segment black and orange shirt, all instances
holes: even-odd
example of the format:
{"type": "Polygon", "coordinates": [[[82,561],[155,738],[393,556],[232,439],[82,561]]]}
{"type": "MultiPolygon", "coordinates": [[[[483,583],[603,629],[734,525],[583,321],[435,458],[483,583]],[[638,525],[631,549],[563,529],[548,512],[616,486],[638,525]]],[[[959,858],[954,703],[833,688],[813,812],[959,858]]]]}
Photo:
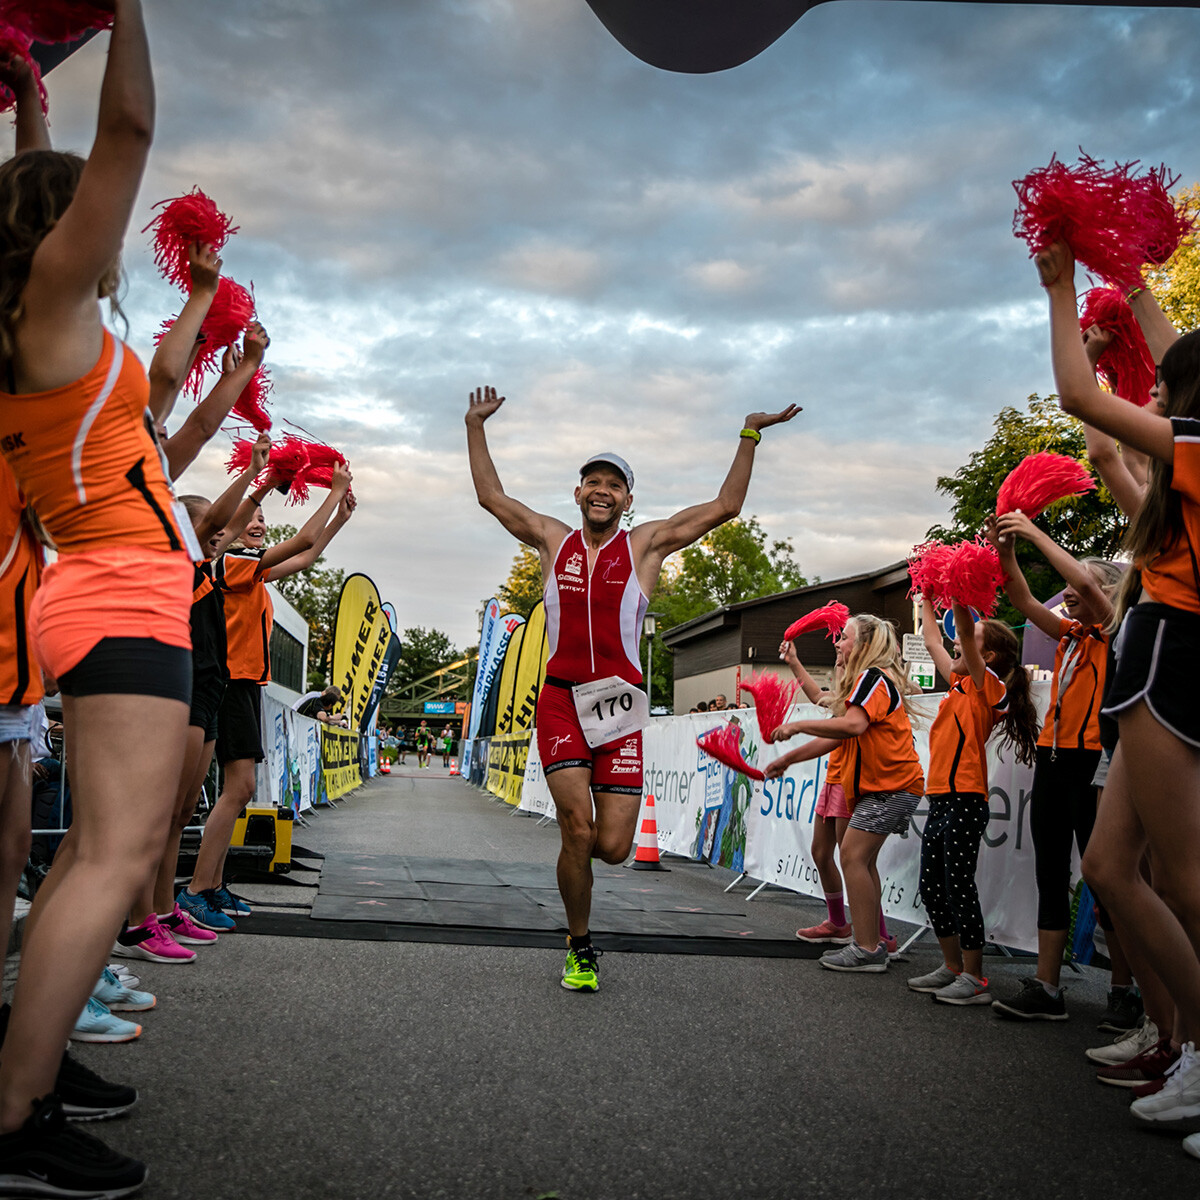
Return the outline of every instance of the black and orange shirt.
{"type": "Polygon", "coordinates": [[[1099,625],[1084,626],[1079,622],[1062,617],[1051,685],[1050,703],[1037,746],[1064,749],[1101,750],[1099,718],[1106,671],[1108,637],[1099,625]]]}
{"type": "Polygon", "coordinates": [[[922,795],[924,791],[924,778],[914,743],[910,721],[902,703],[901,694],[890,678],[878,668],[869,668],[860,675],[846,701],[846,707],[857,706],[863,709],[870,722],[867,729],[856,738],[847,739],[847,755],[841,769],[841,782],[848,801],[854,801],[866,794],[900,792],[922,795]]]}
{"type": "Polygon", "coordinates": [[[985,667],[983,687],[977,687],[970,675],[953,674],[950,688],[941,703],[930,730],[930,759],[926,785],[928,794],[937,796],[974,793],[988,795],[986,744],[995,725],[1007,711],[1008,700],[1005,685],[993,671],[985,667]]]}
{"type": "Polygon", "coordinates": [[[213,584],[212,563],[194,565],[194,587],[190,618],[192,649],[193,676],[208,675],[228,679],[227,642],[223,592],[213,584]]]}
{"type": "Polygon", "coordinates": [[[839,741],[827,757],[825,780],[826,785],[835,786],[842,786],[842,771],[850,746],[851,738],[839,741]]]}
{"type": "Polygon", "coordinates": [[[1171,488],[1180,494],[1183,529],[1162,551],[1147,562],[1138,564],[1142,571],[1142,586],[1151,600],[1193,613],[1200,613],[1200,419],[1175,417],[1171,419],[1174,437],[1174,451],[1171,488]]]}
{"type": "Polygon", "coordinates": [[[173,511],[174,499],[150,425],[147,407],[150,386],[138,357],[106,330],[101,355],[88,375],[51,391],[17,395],[0,392],[0,448],[27,502],[31,505],[60,553],[66,553],[120,546],[140,546],[165,552],[187,549],[191,528],[185,534],[173,511]]]}
{"type": "Polygon", "coordinates": [[[213,564],[214,581],[222,593],[227,639],[227,660],[230,679],[255,682],[264,684],[270,680],[270,661],[269,648],[273,617],[273,608],[261,564],[262,550],[241,550],[227,552],[213,564]]]}
{"type": "Polygon", "coordinates": [[[23,517],[24,502],[11,472],[5,463],[0,462],[0,705],[28,706],[39,702],[44,694],[41,670],[33,653],[30,628],[30,611],[43,566],[43,550],[23,517]]]}

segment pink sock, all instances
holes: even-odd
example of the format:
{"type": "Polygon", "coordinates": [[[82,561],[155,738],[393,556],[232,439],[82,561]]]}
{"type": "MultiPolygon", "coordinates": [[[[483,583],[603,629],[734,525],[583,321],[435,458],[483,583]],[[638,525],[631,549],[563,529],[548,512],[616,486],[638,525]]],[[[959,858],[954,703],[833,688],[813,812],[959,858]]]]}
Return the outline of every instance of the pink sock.
{"type": "Polygon", "coordinates": [[[824,897],[827,907],[830,922],[840,928],[847,924],[843,894],[841,891],[834,893],[825,893],[824,897]]]}
{"type": "Polygon", "coordinates": [[[887,939],[890,935],[886,925],[882,907],[879,908],[879,929],[881,938],[887,939]]]}

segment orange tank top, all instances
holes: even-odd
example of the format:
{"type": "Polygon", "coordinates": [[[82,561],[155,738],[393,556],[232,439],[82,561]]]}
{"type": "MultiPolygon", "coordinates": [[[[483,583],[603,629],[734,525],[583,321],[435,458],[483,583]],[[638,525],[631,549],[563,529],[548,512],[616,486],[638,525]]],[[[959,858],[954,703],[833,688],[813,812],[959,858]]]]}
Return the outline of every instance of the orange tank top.
{"type": "Polygon", "coordinates": [[[42,548],[23,519],[24,501],[6,464],[0,461],[0,705],[31,705],[39,702],[44,694],[41,670],[33,653],[29,617],[34,595],[40,579],[43,562],[42,548]]]}
{"type": "Polygon", "coordinates": [[[58,389],[19,395],[0,392],[0,449],[20,488],[60,552],[67,553],[121,546],[141,546],[158,551],[177,551],[190,547],[173,510],[174,500],[146,408],[150,386],[141,363],[126,346],[105,329],[100,359],[87,375],[58,389]]]}

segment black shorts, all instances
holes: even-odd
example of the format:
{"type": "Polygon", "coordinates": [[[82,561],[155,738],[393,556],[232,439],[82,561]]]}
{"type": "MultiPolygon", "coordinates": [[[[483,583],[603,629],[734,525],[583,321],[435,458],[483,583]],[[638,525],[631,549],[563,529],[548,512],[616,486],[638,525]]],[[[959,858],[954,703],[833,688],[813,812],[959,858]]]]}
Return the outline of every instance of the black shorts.
{"type": "Polygon", "coordinates": [[[227,684],[226,676],[223,671],[206,670],[194,673],[189,724],[204,729],[204,742],[216,740],[218,732],[218,715],[227,684]]]}
{"type": "Polygon", "coordinates": [[[1196,705],[1193,689],[1197,671],[1200,667],[1200,615],[1156,603],[1140,603],[1127,612],[1116,639],[1116,673],[1104,712],[1116,718],[1142,700],[1156,720],[1181,740],[1200,748],[1200,706],[1196,705]]]}
{"type": "Polygon", "coordinates": [[[79,663],[57,679],[62,695],[76,697],[101,694],[130,694],[160,697],[190,704],[192,688],[192,663],[190,650],[147,638],[107,637],[100,640],[79,663]]]}
{"type": "Polygon", "coordinates": [[[262,685],[248,680],[230,680],[227,686],[219,708],[216,752],[218,761],[223,766],[232,761],[250,759],[257,763],[265,760],[261,737],[261,697],[262,685]]]}

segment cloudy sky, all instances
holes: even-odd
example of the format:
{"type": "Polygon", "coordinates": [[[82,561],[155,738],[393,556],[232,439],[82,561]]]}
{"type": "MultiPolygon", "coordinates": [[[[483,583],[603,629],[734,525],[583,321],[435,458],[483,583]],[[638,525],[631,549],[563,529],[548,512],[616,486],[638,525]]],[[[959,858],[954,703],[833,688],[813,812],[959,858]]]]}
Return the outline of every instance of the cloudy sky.
{"type": "MultiPolygon", "coordinates": [[[[1200,50],[1200,11],[843,1],[820,5],[754,61],[707,77],[663,73],[628,55],[580,0],[252,0],[233,5],[145,0],[160,101],[154,152],[127,246],[129,340],[142,355],[179,298],[155,274],[142,228],[155,202],[199,185],[242,226],[224,253],[226,273],[253,287],[272,339],[273,412],[346,450],[362,507],[327,555],[335,565],[369,572],[407,625],[438,626],[460,647],[474,643],[478,607],[504,579],[516,545],[473,501],[461,420],[470,388],[493,383],[509,400],[487,427],[500,474],[510,493],[569,522],[577,465],[597,449],[617,449],[635,468],[637,516],[654,518],[716,494],[746,412],[802,403],[802,416],[764,436],[747,505],[774,536],[792,536],[801,568],[828,580],[899,559],[947,509],[933,485],[986,439],[998,408],[1052,390],[1043,299],[1023,244],[1012,238],[1013,181],[1057,153],[1168,164],[1187,184],[1200,179],[1200,109],[1192,86],[1200,50]]],[[[107,38],[100,37],[49,76],[53,136],[61,148],[89,147],[107,38]]],[[[217,490],[229,445],[222,437],[185,479],[187,490],[217,490]]],[[[268,519],[297,520],[278,501],[268,519]]]]}

